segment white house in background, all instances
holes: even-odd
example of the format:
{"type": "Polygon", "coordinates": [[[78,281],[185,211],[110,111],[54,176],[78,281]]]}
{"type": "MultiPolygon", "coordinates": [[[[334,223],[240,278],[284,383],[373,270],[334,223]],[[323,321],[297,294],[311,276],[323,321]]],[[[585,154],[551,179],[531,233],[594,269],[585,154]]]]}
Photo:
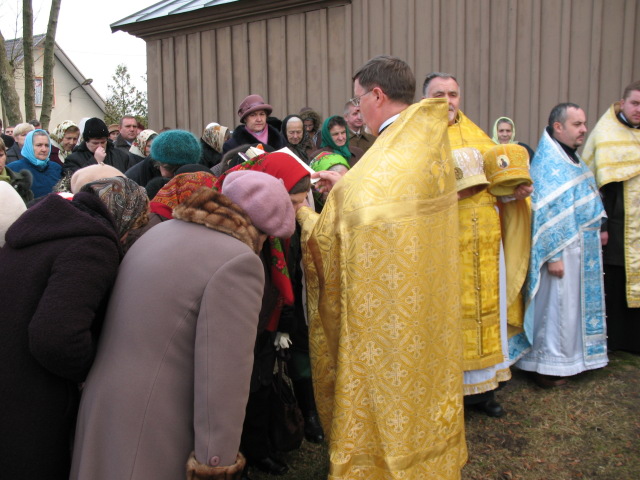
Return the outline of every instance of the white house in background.
{"type": "MultiPolygon", "coordinates": [[[[84,117],[95,117],[104,118],[105,110],[105,101],[91,85],[89,79],[85,78],[56,42],[54,50],[54,99],[49,130],[53,130],[55,126],[65,120],[71,120],[77,123],[84,117]]],[[[5,40],[7,59],[14,59],[16,89],[20,99],[20,107],[24,117],[24,73],[22,39],[5,40]]],[[[43,60],[45,35],[38,35],[33,37],[34,51],[34,62],[36,117],[40,119],[42,99],[42,90],[43,60]]],[[[2,114],[3,124],[7,125],[5,108],[2,104],[2,114]]],[[[24,118],[26,122],[32,118],[24,118]]]]}

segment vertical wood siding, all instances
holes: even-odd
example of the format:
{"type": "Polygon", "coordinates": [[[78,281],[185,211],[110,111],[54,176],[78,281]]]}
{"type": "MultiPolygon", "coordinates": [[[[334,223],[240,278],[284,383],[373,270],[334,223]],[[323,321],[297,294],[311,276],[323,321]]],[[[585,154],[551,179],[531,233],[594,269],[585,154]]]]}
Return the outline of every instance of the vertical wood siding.
{"type": "Polygon", "coordinates": [[[640,78],[640,0],[355,0],[336,6],[202,30],[172,33],[168,38],[147,38],[150,123],[152,127],[186,128],[197,134],[212,120],[231,127],[238,123],[236,107],[247,94],[260,93],[274,108],[273,114],[281,118],[308,105],[326,116],[342,113],[344,102],[352,96],[351,75],[371,57],[381,54],[399,55],[413,67],[417,79],[416,101],[420,98],[423,78],[432,70],[456,74],[462,86],[462,110],[489,133],[496,117],[504,115],[515,119],[518,139],[535,147],[551,108],[557,103],[570,100],[584,107],[592,126],[611,103],[619,98],[625,85],[640,78]]]}

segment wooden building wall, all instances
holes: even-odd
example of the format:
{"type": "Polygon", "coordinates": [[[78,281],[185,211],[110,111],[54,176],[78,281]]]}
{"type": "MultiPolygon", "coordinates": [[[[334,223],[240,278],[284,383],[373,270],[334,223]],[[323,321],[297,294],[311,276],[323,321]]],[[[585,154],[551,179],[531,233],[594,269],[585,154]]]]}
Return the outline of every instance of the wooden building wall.
{"type": "Polygon", "coordinates": [[[237,124],[236,108],[245,96],[252,93],[261,93],[280,118],[308,105],[324,115],[341,114],[345,101],[352,96],[351,76],[356,69],[376,54],[390,54],[406,59],[415,71],[418,86],[415,99],[420,99],[422,80],[431,70],[456,74],[462,86],[462,110],[488,132],[499,115],[514,118],[518,139],[535,147],[551,107],[557,103],[568,100],[585,107],[590,125],[619,97],[625,85],[640,78],[640,0],[355,0],[335,2],[325,7],[270,17],[267,11],[259,17],[153,35],[142,36],[147,41],[150,123],[153,128],[180,127],[198,133],[212,120],[231,127],[237,124]]]}

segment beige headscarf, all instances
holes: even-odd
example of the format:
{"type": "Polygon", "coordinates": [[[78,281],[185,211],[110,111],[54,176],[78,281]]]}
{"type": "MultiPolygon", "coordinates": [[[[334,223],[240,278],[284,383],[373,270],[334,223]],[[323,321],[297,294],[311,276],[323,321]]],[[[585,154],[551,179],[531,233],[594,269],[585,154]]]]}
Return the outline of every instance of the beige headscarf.
{"type": "Polygon", "coordinates": [[[139,133],[136,138],[133,142],[129,151],[131,153],[142,157],[146,157],[144,152],[147,144],[150,137],[157,135],[157,132],[150,129],[146,129],[139,133]]]}
{"type": "Polygon", "coordinates": [[[67,152],[62,148],[61,143],[64,137],[66,130],[73,126],[77,126],[73,121],[69,120],[65,120],[56,126],[55,130],[49,135],[53,145],[59,149],[58,156],[63,162],[71,152],[67,152]]]}
{"type": "Polygon", "coordinates": [[[228,128],[220,125],[214,122],[209,124],[205,128],[202,136],[202,140],[218,152],[222,154],[222,150],[228,128]]]}

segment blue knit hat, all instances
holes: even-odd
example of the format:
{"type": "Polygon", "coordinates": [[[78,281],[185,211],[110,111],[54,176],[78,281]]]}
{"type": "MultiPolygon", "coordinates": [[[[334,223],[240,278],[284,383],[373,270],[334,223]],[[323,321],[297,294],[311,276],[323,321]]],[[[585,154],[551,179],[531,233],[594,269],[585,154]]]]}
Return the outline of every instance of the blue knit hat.
{"type": "Polygon", "coordinates": [[[183,130],[169,130],[159,134],[152,143],[151,148],[151,155],[152,159],[166,164],[178,165],[193,164],[199,162],[201,155],[201,148],[199,140],[190,132],[183,130]]]}

